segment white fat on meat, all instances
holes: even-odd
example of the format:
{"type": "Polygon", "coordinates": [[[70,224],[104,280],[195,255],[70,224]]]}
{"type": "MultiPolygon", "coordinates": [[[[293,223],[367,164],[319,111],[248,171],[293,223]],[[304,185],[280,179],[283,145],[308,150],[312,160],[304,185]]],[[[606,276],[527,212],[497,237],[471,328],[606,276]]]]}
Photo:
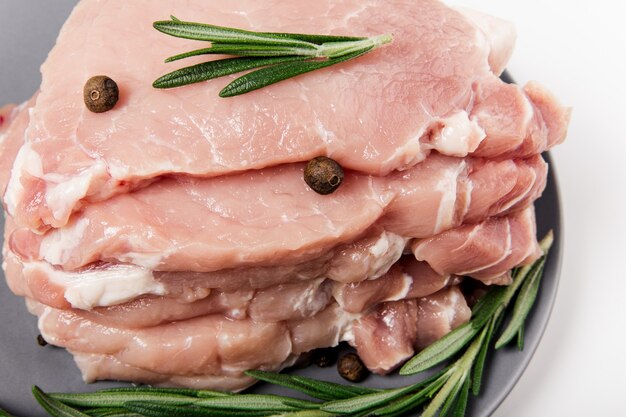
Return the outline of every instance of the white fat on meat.
{"type": "Polygon", "coordinates": [[[90,269],[79,272],[67,272],[56,269],[46,262],[31,262],[24,265],[23,274],[40,273],[45,274],[53,285],[64,288],[64,297],[73,308],[88,310],[98,306],[110,306],[120,304],[134,299],[139,295],[164,295],[166,291],[165,286],[153,278],[152,272],[143,268],[131,265],[115,265],[102,269],[90,269]]]}
{"type": "Polygon", "coordinates": [[[11,174],[6,191],[4,195],[4,200],[8,213],[12,215],[16,214],[17,206],[22,199],[25,190],[21,179],[26,175],[34,177],[43,177],[43,165],[41,157],[29,144],[24,144],[20,149],[14,160],[13,166],[11,170],[11,174]]]}

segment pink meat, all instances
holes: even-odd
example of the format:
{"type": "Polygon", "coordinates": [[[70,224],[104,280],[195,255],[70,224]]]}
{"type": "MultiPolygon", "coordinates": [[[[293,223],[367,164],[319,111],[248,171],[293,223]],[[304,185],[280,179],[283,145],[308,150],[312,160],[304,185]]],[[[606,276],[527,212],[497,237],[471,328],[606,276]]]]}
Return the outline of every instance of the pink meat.
{"type": "Polygon", "coordinates": [[[428,297],[417,299],[417,326],[416,331],[417,337],[413,345],[419,350],[423,349],[447,334],[456,327],[468,322],[471,316],[471,311],[467,304],[463,295],[457,287],[451,287],[442,290],[435,294],[428,297]]]}
{"type": "MultiPolygon", "coordinates": [[[[183,387],[224,391],[239,391],[253,384],[257,381],[239,372],[226,373],[219,375],[203,375],[183,376],[157,373],[129,365],[109,355],[89,354],[78,352],[72,352],[75,361],[82,373],[85,382],[94,382],[98,380],[109,380],[132,381],[156,386],[177,387],[183,387]]],[[[280,368],[264,369],[278,372],[280,368]]]]}
{"type": "MultiPolygon", "coordinates": [[[[19,225],[37,230],[66,225],[71,213],[88,202],[101,201],[116,194],[148,184],[160,175],[176,173],[197,176],[213,176],[306,160],[319,155],[329,155],[347,169],[379,175],[408,168],[423,160],[431,149],[454,156],[464,156],[480,147],[487,149],[492,139],[477,113],[508,117],[515,112],[515,119],[532,121],[515,132],[515,155],[530,155],[517,150],[533,131],[551,137],[565,130],[566,118],[547,119],[548,113],[519,87],[506,87],[497,79],[514,41],[513,31],[503,22],[483,24],[433,0],[381,2],[377,1],[333,0],[288,2],[272,0],[259,7],[255,0],[180,3],[174,0],[137,0],[121,6],[115,1],[85,0],[78,5],[65,25],[42,70],[43,80],[24,147],[20,151],[6,204],[19,225]],[[166,19],[170,13],[192,20],[261,31],[298,32],[355,35],[394,34],[394,43],[358,59],[328,70],[318,71],[233,99],[220,99],[216,93],[233,77],[167,91],[153,89],[151,81],[181,65],[163,65],[163,58],[205,45],[167,36],[152,29],[152,21],[166,19]],[[119,84],[122,98],[115,109],[105,114],[89,113],[82,102],[83,83],[95,74],[108,74],[119,84]],[[507,99],[483,98],[482,85],[497,96],[503,89],[507,99]]],[[[206,58],[193,58],[185,64],[199,63],[206,58]]],[[[548,108],[561,109],[557,102],[549,102],[548,108]]],[[[548,146],[556,141],[540,141],[548,146]]]]}
{"type": "MultiPolygon", "coordinates": [[[[15,294],[28,297],[50,306],[62,309],[68,308],[73,303],[74,308],[89,309],[93,307],[115,305],[146,295],[164,295],[179,302],[188,304],[207,297],[213,288],[228,293],[256,290],[283,288],[305,288],[310,285],[307,281],[318,280],[326,277],[341,282],[351,282],[377,278],[386,272],[401,255],[405,247],[406,239],[385,232],[367,236],[351,244],[342,245],[317,258],[301,264],[251,267],[200,273],[180,271],[172,272],[159,272],[132,265],[98,263],[77,271],[66,272],[43,261],[23,261],[7,248],[7,237],[4,248],[5,276],[9,285],[15,294]],[[119,287],[127,285],[131,276],[139,277],[144,283],[114,297],[102,298],[108,292],[119,293],[119,287]],[[95,297],[77,296],[75,289],[86,288],[95,282],[95,297]],[[356,267],[350,263],[350,259],[357,263],[356,267]]],[[[5,228],[5,235],[10,236],[15,227],[9,215],[5,228]]],[[[320,300],[326,292],[318,288],[311,300],[320,300]]]]}
{"type": "Polygon", "coordinates": [[[458,278],[448,275],[440,275],[436,272],[425,262],[418,261],[412,256],[405,256],[384,275],[374,280],[365,280],[349,284],[337,283],[333,284],[333,296],[342,309],[348,312],[355,313],[362,312],[382,302],[423,297],[434,293],[449,285],[457,283],[458,278]]]}
{"type": "Polygon", "coordinates": [[[359,320],[354,326],[354,340],[353,344],[357,350],[361,359],[368,368],[376,373],[383,374],[387,373],[414,355],[413,343],[417,336],[417,321],[418,313],[415,300],[383,303],[373,312],[359,320]]]}
{"type": "Polygon", "coordinates": [[[415,354],[415,349],[422,349],[470,319],[471,313],[463,295],[457,287],[450,287],[431,295],[413,300],[389,302],[379,305],[376,310],[357,321],[353,327],[354,339],[353,343],[365,365],[374,372],[384,374],[389,372],[415,354]]]}
{"type": "Polygon", "coordinates": [[[110,355],[127,364],[159,373],[178,375],[201,375],[206,374],[219,375],[223,370],[237,370],[241,372],[248,369],[256,369],[268,366],[274,366],[287,360],[291,353],[291,342],[289,330],[284,323],[265,323],[248,320],[231,320],[219,315],[211,315],[143,329],[126,329],[98,324],[87,319],[78,311],[57,310],[46,306],[41,313],[39,323],[42,334],[48,342],[78,352],[110,355]],[[272,349],[265,348],[272,345],[272,349]]]}
{"type": "Polygon", "coordinates": [[[426,261],[436,271],[441,274],[448,274],[467,275],[484,281],[488,283],[495,279],[499,279],[513,267],[532,262],[540,256],[541,252],[537,242],[534,206],[503,217],[492,218],[474,225],[465,225],[426,239],[418,240],[413,244],[413,253],[418,260],[426,261]]]}
{"type": "Polygon", "coordinates": [[[330,199],[311,191],[302,180],[302,165],[290,165],[212,179],[166,179],[137,192],[120,195],[108,201],[87,206],[68,226],[38,236],[24,228],[13,233],[10,240],[11,250],[25,259],[42,259],[66,269],[76,269],[97,261],[126,262],[156,270],[205,272],[238,267],[300,263],[319,257],[337,245],[353,241],[375,226],[408,238],[424,238],[462,224],[468,214],[475,221],[523,207],[540,195],[545,185],[546,165],[539,155],[526,160],[485,161],[480,159],[459,159],[432,154],[427,160],[407,171],[383,177],[371,177],[348,172],[341,188],[330,199]],[[486,169],[492,177],[490,181],[481,173],[486,169]],[[507,181],[499,180],[498,172],[507,177],[507,181]],[[494,189],[500,192],[494,197],[490,195],[494,189]],[[359,207],[359,210],[346,210],[346,207],[359,207]]]}
{"type": "Polygon", "coordinates": [[[0,195],[4,195],[8,183],[11,175],[11,170],[18,152],[24,142],[24,135],[29,122],[29,110],[34,104],[37,96],[35,95],[27,102],[20,106],[8,105],[0,108],[0,195]]]}
{"type": "Polygon", "coordinates": [[[364,316],[346,313],[336,303],[312,317],[279,323],[264,323],[248,319],[232,320],[220,315],[211,315],[138,329],[130,329],[93,322],[85,312],[77,310],[58,310],[30,301],[29,310],[39,316],[39,326],[43,336],[50,343],[67,348],[74,354],[86,380],[107,379],[128,379],[156,383],[165,382],[197,387],[215,387],[214,383],[224,377],[228,383],[223,389],[241,389],[251,381],[242,378],[242,372],[248,369],[278,370],[294,362],[298,355],[316,348],[334,346],[343,340],[350,340],[371,370],[383,373],[395,368],[413,352],[413,345],[420,340],[420,329],[435,329],[439,332],[447,332],[469,319],[469,311],[462,295],[456,286],[430,296],[410,301],[400,301],[380,304],[376,310],[364,316]],[[421,304],[430,306],[426,312],[421,310],[421,304]]]}

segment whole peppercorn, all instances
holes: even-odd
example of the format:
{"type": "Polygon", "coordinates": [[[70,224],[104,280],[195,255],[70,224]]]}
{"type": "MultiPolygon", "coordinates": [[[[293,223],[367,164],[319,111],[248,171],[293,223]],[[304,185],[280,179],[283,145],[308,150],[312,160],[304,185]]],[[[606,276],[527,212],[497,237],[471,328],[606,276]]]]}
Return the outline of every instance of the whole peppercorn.
{"type": "Polygon", "coordinates": [[[312,159],[306,166],[304,173],[304,180],[314,191],[320,194],[325,195],[332,193],[340,186],[344,178],[344,173],[342,168],[337,162],[330,158],[322,156],[312,159]]]}
{"type": "Polygon", "coordinates": [[[328,367],[333,365],[337,360],[338,352],[337,354],[337,349],[333,348],[321,348],[314,351],[313,362],[319,367],[328,367]]]}
{"type": "Polygon", "coordinates": [[[351,382],[360,382],[364,380],[369,374],[369,370],[365,366],[359,357],[359,356],[354,353],[347,353],[340,358],[337,364],[338,373],[345,379],[351,382]]]}
{"type": "Polygon", "coordinates": [[[115,81],[108,77],[100,75],[90,78],[86,83],[83,90],[84,102],[87,108],[94,113],[102,113],[113,109],[119,98],[119,90],[115,81]]]}
{"type": "Polygon", "coordinates": [[[48,344],[46,340],[45,340],[41,334],[40,333],[37,337],[37,342],[39,346],[46,346],[48,344]]]}

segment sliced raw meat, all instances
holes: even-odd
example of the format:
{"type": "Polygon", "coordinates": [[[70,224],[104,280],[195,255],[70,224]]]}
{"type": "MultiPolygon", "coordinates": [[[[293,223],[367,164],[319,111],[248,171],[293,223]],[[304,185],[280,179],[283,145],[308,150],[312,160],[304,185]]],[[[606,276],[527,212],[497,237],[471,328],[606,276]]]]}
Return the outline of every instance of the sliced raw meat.
{"type": "Polygon", "coordinates": [[[362,312],[382,302],[416,298],[426,296],[434,293],[449,285],[457,284],[458,278],[450,275],[439,275],[425,262],[418,261],[412,256],[405,256],[384,275],[377,279],[347,284],[339,283],[333,284],[333,296],[343,310],[354,313],[362,312]]]}
{"type": "Polygon", "coordinates": [[[456,286],[417,300],[383,303],[373,312],[365,316],[345,312],[335,303],[313,317],[278,323],[265,323],[247,319],[232,320],[220,315],[210,315],[146,328],[129,330],[115,326],[95,323],[79,310],[58,310],[30,301],[29,309],[39,316],[40,331],[49,343],[65,347],[77,356],[77,360],[87,380],[137,378],[141,381],[161,382],[177,375],[182,382],[188,377],[198,377],[199,382],[210,376],[238,377],[246,369],[281,369],[285,364],[292,363],[299,354],[321,347],[334,346],[345,339],[355,346],[367,365],[376,372],[387,372],[408,358],[406,354],[381,356],[383,344],[394,352],[403,349],[408,352],[419,339],[419,329],[436,329],[440,332],[449,331],[469,318],[469,311],[462,295],[456,286]],[[423,302],[431,308],[425,313],[418,308],[423,302]]]}
{"type": "MultiPolygon", "coordinates": [[[[224,391],[239,391],[254,384],[257,380],[247,376],[240,372],[233,372],[231,376],[227,374],[215,375],[197,375],[185,376],[165,374],[161,374],[129,365],[109,355],[89,354],[78,352],[71,352],[77,365],[81,371],[85,382],[94,382],[98,380],[110,380],[131,381],[156,386],[179,387],[186,387],[196,389],[204,389],[224,391]]],[[[277,371],[281,368],[272,368],[264,370],[277,371]]],[[[284,365],[289,366],[289,362],[284,365]]]]}
{"type": "Polygon", "coordinates": [[[416,331],[417,337],[413,345],[419,350],[423,349],[447,334],[455,328],[469,321],[471,315],[471,311],[467,304],[465,299],[458,287],[450,287],[430,296],[422,298],[416,300],[418,314],[416,322],[417,326],[416,331]]]}
{"type": "Polygon", "coordinates": [[[365,365],[374,372],[381,374],[386,374],[415,354],[413,346],[417,336],[417,303],[414,299],[410,301],[400,301],[384,303],[373,312],[357,321],[353,328],[354,336],[354,345],[365,365]]]}
{"type": "Polygon", "coordinates": [[[23,229],[14,232],[10,240],[11,249],[25,260],[43,260],[71,271],[97,261],[125,262],[155,270],[204,272],[238,267],[300,263],[319,257],[337,245],[353,241],[375,226],[407,238],[422,238],[461,225],[468,214],[475,221],[523,207],[540,195],[545,185],[546,163],[538,156],[525,160],[485,161],[481,159],[463,159],[432,155],[426,161],[405,172],[382,177],[370,177],[348,172],[341,188],[329,198],[310,191],[302,179],[302,165],[289,165],[231,176],[203,180],[178,178],[163,180],[137,192],[121,195],[102,203],[89,205],[66,227],[38,235],[23,229]],[[484,169],[491,175],[488,179],[481,173],[484,169]],[[360,210],[345,210],[356,206],[360,210]],[[506,176],[505,182],[497,174],[506,176]]]}
{"type": "Polygon", "coordinates": [[[492,218],[474,225],[465,225],[426,239],[418,240],[413,244],[413,253],[418,260],[426,261],[436,271],[441,274],[467,275],[488,283],[492,280],[499,279],[512,268],[519,265],[529,263],[537,259],[541,253],[537,241],[534,207],[532,206],[524,210],[502,217],[492,218]]]}
{"type": "Polygon", "coordinates": [[[201,375],[206,374],[219,375],[224,370],[234,370],[241,371],[279,364],[287,360],[290,356],[292,347],[289,330],[284,323],[265,323],[248,320],[231,320],[219,315],[211,315],[149,328],[129,330],[95,323],[81,316],[79,312],[60,310],[44,307],[39,320],[40,331],[48,342],[78,352],[110,355],[125,363],[159,373],[178,375],[201,375]],[[265,348],[272,345],[272,349],[265,348]]]}
{"type": "MultiPolygon", "coordinates": [[[[100,201],[130,188],[142,187],[163,174],[182,173],[197,176],[212,176],[306,160],[319,155],[330,155],[345,168],[378,175],[408,168],[423,160],[432,148],[448,155],[464,156],[491,139],[479,124],[483,119],[472,116],[476,93],[483,84],[502,85],[496,75],[504,65],[514,41],[513,31],[503,22],[489,24],[467,17],[435,0],[380,2],[376,1],[328,0],[307,3],[272,1],[260,8],[254,0],[179,3],[174,0],[138,0],[121,7],[111,1],[83,0],[69,18],[42,69],[42,91],[33,112],[27,140],[20,152],[6,200],[9,211],[20,225],[36,230],[66,225],[71,213],[86,202],[100,201]],[[166,36],[151,28],[152,21],[165,19],[170,12],[187,19],[261,31],[300,32],[304,26],[310,33],[362,35],[394,34],[394,42],[361,58],[327,70],[313,72],[234,99],[219,99],[218,92],[230,78],[166,91],[154,89],[149,81],[178,66],[163,65],[163,58],[198,47],[198,43],[166,36]],[[104,114],[89,113],[83,103],[82,92],[85,81],[95,74],[106,74],[117,81],[122,97],[115,109],[104,114]],[[80,65],[68,64],[80,55],[80,65]],[[488,25],[498,26],[496,33],[489,31],[488,25]]],[[[530,130],[551,136],[553,131],[562,131],[566,120],[534,117],[535,106],[528,105],[517,118],[530,119],[527,129],[518,131],[517,141],[526,139],[530,130]]],[[[520,110],[514,103],[495,98],[497,105],[487,107],[494,116],[520,110]]],[[[520,98],[530,102],[521,89],[512,87],[520,98]]],[[[200,63],[207,58],[193,58],[187,64],[200,63]]]]}
{"type": "Polygon", "coordinates": [[[507,158],[526,157],[543,152],[562,142],[565,138],[570,117],[571,109],[562,107],[551,93],[537,83],[530,83],[522,90],[517,86],[493,80],[480,85],[476,90],[475,104],[470,115],[483,127],[486,134],[486,138],[472,155],[491,158],[507,158]]]}
{"type": "MultiPolygon", "coordinates": [[[[7,248],[5,239],[4,255],[6,280],[15,294],[28,297],[55,308],[65,309],[71,307],[89,310],[94,307],[115,305],[146,295],[166,295],[183,303],[190,303],[208,296],[212,288],[228,293],[271,288],[282,285],[299,287],[300,283],[326,277],[344,282],[350,282],[374,279],[383,274],[401,256],[407,240],[386,231],[339,247],[324,254],[320,257],[301,264],[243,268],[200,273],[180,271],[174,272],[161,272],[126,264],[95,264],[78,271],[69,272],[52,266],[44,261],[22,261],[7,248]],[[353,266],[350,260],[358,264],[353,266]]],[[[9,215],[4,234],[9,237],[15,227],[9,215]]],[[[318,295],[310,299],[317,300],[318,295]]]]}
{"type": "Polygon", "coordinates": [[[25,132],[29,122],[29,111],[35,103],[36,95],[27,102],[19,106],[9,105],[0,108],[0,195],[4,195],[11,173],[12,168],[18,152],[24,141],[25,132]]]}
{"type": "Polygon", "coordinates": [[[471,316],[471,311],[458,287],[449,287],[429,296],[411,300],[390,302],[381,304],[375,311],[365,316],[356,322],[353,327],[354,339],[351,343],[357,350],[365,365],[372,371],[382,374],[388,373],[413,355],[416,348],[421,349],[448,333],[453,329],[467,322],[471,316]]]}

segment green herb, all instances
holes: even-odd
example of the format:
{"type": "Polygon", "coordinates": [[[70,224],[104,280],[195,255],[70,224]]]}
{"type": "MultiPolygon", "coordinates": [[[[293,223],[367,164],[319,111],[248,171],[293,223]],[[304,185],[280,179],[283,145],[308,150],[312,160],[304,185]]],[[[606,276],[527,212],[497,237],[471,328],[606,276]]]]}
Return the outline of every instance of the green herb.
{"type": "Polygon", "coordinates": [[[15,417],[9,413],[1,408],[0,409],[0,417],[15,417]]]}
{"type": "Polygon", "coordinates": [[[226,86],[220,93],[220,97],[230,97],[247,93],[290,78],[356,58],[381,46],[392,42],[393,37],[389,34],[370,37],[356,37],[279,33],[255,32],[199,23],[182,21],[172,16],[171,20],[154,22],[154,28],[165,34],[186,39],[211,42],[210,47],[199,49],[169,57],[164,62],[171,62],[202,55],[229,55],[237,57],[214,60],[183,68],[167,74],[157,79],[152,85],[156,88],[173,88],[213,79],[254,69],[256,70],[239,77],[226,86]]]}
{"type": "Polygon", "coordinates": [[[246,374],[260,380],[301,392],[318,401],[309,401],[280,395],[234,394],[187,389],[131,388],[107,390],[89,394],[46,394],[35,386],[33,393],[42,406],[53,416],[181,417],[185,416],[214,417],[223,416],[240,417],[282,416],[291,417],[370,416],[401,416],[421,410],[421,417],[462,417],[465,413],[470,394],[479,395],[487,355],[493,345],[493,340],[505,318],[508,305],[515,300],[508,323],[495,344],[495,348],[501,348],[517,337],[517,347],[523,346],[524,323],[536,298],[548,251],[554,239],[551,232],[539,243],[544,255],[532,265],[516,269],[512,272],[513,282],[509,287],[492,287],[474,306],[470,322],[458,328],[416,355],[401,368],[400,375],[415,374],[447,361],[447,366],[420,382],[399,388],[382,390],[339,384],[304,377],[250,370],[246,374]]]}

